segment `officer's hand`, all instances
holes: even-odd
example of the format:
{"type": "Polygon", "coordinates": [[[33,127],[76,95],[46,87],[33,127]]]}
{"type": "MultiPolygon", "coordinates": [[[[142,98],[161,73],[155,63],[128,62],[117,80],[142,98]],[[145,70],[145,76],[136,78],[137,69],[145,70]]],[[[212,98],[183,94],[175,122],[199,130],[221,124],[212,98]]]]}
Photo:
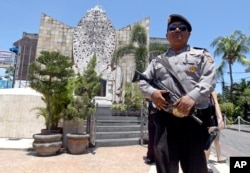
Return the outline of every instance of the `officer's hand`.
{"type": "Polygon", "coordinates": [[[156,92],[155,90],[151,96],[151,99],[153,103],[154,103],[158,110],[160,110],[166,108],[168,103],[162,95],[165,93],[167,93],[167,91],[165,90],[156,90],[156,92]]]}
{"type": "Polygon", "coordinates": [[[190,96],[186,95],[182,97],[176,101],[173,105],[177,107],[178,111],[181,111],[179,112],[183,113],[183,115],[188,116],[190,112],[195,104],[195,102],[190,96]]]}

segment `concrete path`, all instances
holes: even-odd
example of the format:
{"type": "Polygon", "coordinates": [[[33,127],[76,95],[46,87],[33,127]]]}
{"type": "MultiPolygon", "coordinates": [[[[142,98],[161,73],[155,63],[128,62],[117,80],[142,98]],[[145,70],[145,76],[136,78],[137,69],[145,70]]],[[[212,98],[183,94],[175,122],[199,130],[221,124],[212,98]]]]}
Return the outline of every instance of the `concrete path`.
{"type": "MultiPolygon", "coordinates": [[[[46,157],[39,157],[35,155],[34,151],[31,150],[33,139],[14,139],[10,140],[6,138],[0,138],[0,172],[17,173],[23,173],[34,172],[38,173],[51,172],[55,172],[66,173],[70,172],[105,173],[115,173],[119,172],[128,173],[156,173],[155,165],[146,165],[143,161],[143,156],[145,156],[147,150],[147,146],[135,145],[136,146],[113,147],[101,147],[82,155],[73,155],[65,153],[56,156],[46,157]]],[[[220,138],[222,151],[223,156],[227,157],[227,163],[217,163],[213,143],[212,146],[212,152],[209,159],[209,167],[213,169],[215,173],[229,173],[229,160],[230,156],[246,156],[250,157],[250,132],[250,126],[246,126],[244,131],[239,131],[231,129],[224,129],[220,138]],[[245,130],[249,127],[249,131],[245,130]]]]}

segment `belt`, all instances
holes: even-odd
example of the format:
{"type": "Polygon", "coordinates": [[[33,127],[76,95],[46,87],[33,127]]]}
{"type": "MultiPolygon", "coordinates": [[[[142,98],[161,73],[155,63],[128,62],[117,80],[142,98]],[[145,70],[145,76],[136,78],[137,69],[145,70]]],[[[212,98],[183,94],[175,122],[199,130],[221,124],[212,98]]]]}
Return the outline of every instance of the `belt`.
{"type": "Polygon", "coordinates": [[[210,107],[203,109],[196,109],[198,115],[206,113],[210,111],[210,107]]]}

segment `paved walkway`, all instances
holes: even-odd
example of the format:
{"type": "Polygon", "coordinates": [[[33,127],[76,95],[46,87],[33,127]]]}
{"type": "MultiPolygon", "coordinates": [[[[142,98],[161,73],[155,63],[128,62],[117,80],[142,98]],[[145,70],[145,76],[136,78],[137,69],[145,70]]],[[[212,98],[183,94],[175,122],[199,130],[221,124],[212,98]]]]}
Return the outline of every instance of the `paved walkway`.
{"type": "MultiPolygon", "coordinates": [[[[0,172],[17,173],[45,173],[43,172],[50,173],[54,172],[63,173],[70,173],[68,172],[80,173],[84,172],[89,173],[116,173],[120,172],[125,173],[156,173],[155,165],[145,165],[142,159],[145,155],[147,150],[147,146],[136,145],[132,146],[114,147],[100,147],[81,155],[72,155],[67,153],[63,153],[55,156],[45,157],[38,157],[31,148],[32,146],[33,139],[10,140],[5,138],[0,138],[0,172]]],[[[216,157],[212,143],[212,152],[210,158],[209,167],[213,169],[215,173],[229,173],[229,156],[250,156],[250,134],[246,132],[229,129],[223,129],[220,141],[221,139],[222,154],[228,159],[227,163],[220,164],[216,162],[216,157]]],[[[249,127],[249,133],[250,131],[250,125],[249,127]]]]}

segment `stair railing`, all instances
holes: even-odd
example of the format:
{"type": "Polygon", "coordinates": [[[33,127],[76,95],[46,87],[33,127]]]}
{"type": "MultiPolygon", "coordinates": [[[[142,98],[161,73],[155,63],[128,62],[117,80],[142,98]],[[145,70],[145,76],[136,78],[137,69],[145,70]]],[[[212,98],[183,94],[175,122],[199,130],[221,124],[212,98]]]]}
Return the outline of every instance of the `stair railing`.
{"type": "Polygon", "coordinates": [[[90,135],[90,143],[94,146],[95,146],[96,138],[96,114],[98,106],[98,104],[97,102],[94,109],[94,113],[87,119],[87,131],[86,129],[87,133],[91,134],[90,135]]]}
{"type": "Polygon", "coordinates": [[[140,144],[143,145],[144,145],[144,141],[145,137],[148,137],[148,113],[147,105],[145,105],[142,101],[141,112],[141,120],[140,135],[140,144]]]}

